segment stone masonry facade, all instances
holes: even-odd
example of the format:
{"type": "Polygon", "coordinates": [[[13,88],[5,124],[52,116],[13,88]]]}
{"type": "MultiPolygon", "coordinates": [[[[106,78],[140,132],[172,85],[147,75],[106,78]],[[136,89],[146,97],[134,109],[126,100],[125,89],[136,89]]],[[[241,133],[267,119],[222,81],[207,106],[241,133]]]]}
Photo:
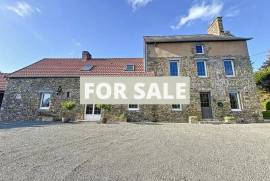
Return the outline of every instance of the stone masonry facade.
{"type": "MultiPolygon", "coordinates": [[[[213,120],[218,121],[223,121],[225,116],[234,115],[238,122],[256,122],[262,120],[258,97],[256,93],[256,86],[253,77],[253,73],[251,63],[247,51],[246,42],[214,42],[208,43],[203,43],[205,53],[202,55],[195,55],[195,46],[199,43],[157,43],[147,45],[147,65],[148,71],[154,71],[156,76],[168,76],[169,60],[178,60],[180,64],[180,76],[189,76],[191,79],[191,105],[183,105],[183,110],[176,115],[182,120],[188,121],[188,116],[197,116],[201,121],[202,117],[200,98],[200,92],[210,92],[211,96],[211,103],[213,116],[213,120]],[[229,91],[234,91],[239,92],[242,109],[241,111],[231,111],[229,95],[229,91]],[[225,75],[223,61],[225,59],[232,59],[234,63],[235,77],[226,77],[225,75]],[[207,77],[201,78],[197,76],[196,63],[197,59],[204,60],[206,63],[207,77]],[[224,106],[222,107],[218,107],[218,102],[223,102],[224,106]]],[[[175,119],[174,115],[170,114],[170,109],[165,108],[169,106],[158,106],[158,117],[162,119],[175,119]]]]}
{"type": "MultiPolygon", "coordinates": [[[[174,37],[175,41],[168,41],[168,36],[158,41],[145,41],[145,52],[144,63],[146,72],[154,72],[154,76],[169,76],[169,64],[171,60],[177,61],[179,65],[179,72],[180,76],[187,76],[191,78],[190,101],[190,105],[182,105],[182,109],[177,111],[172,109],[172,105],[139,105],[139,110],[135,111],[128,110],[128,105],[113,105],[113,109],[109,112],[111,121],[117,120],[124,114],[128,121],[151,121],[174,122],[188,122],[190,116],[196,116],[199,120],[203,120],[200,95],[201,92],[210,92],[211,109],[212,115],[211,121],[223,121],[225,116],[234,116],[238,122],[257,122],[262,120],[262,118],[259,101],[256,91],[256,86],[253,77],[253,72],[247,46],[247,39],[235,38],[228,32],[224,32],[223,28],[222,19],[219,17],[209,26],[208,33],[213,36],[195,36],[187,41],[179,41],[178,37],[174,37]],[[239,99],[242,110],[236,111],[232,111],[230,101],[229,92],[232,91],[239,93],[239,99]],[[224,59],[229,59],[233,61],[235,75],[231,77],[226,77],[224,69],[224,59]],[[207,76],[203,77],[198,77],[196,64],[197,60],[205,60],[207,76]],[[204,50],[202,54],[196,54],[195,50],[197,45],[202,45],[204,50]],[[206,39],[203,42],[202,38],[206,39]]],[[[61,103],[66,100],[71,100],[76,102],[76,119],[84,120],[85,111],[85,105],[80,105],[80,79],[77,75],[76,77],[12,77],[8,78],[8,83],[4,97],[0,113],[0,117],[2,121],[18,120],[57,120],[61,119],[61,103]],[[47,110],[40,109],[41,93],[45,92],[51,93],[50,108],[47,110]]],[[[89,60],[93,57],[89,56],[89,60]]],[[[187,38],[183,36],[180,38],[187,38]]]]}

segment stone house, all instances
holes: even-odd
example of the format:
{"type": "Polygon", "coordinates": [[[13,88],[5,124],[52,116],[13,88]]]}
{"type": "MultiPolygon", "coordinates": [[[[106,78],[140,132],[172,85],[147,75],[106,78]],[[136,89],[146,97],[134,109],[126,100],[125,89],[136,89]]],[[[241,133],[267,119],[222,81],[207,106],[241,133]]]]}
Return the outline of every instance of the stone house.
{"type": "Polygon", "coordinates": [[[234,115],[239,122],[253,122],[261,120],[261,113],[258,99],[249,55],[247,45],[247,41],[251,39],[233,36],[230,32],[224,31],[221,17],[217,17],[208,28],[208,34],[194,35],[164,36],[144,36],[145,54],[144,58],[124,58],[102,59],[92,58],[91,54],[84,51],[81,58],[71,59],[44,59],[29,66],[14,72],[8,75],[8,84],[0,114],[2,120],[21,120],[52,119],[59,118],[60,114],[60,103],[65,100],[74,100],[78,105],[76,110],[78,119],[93,121],[99,120],[101,110],[95,105],[79,105],[79,80],[80,76],[139,76],[189,76],[191,79],[191,100],[189,105],[138,105],[134,104],[124,105],[113,105],[112,119],[117,119],[120,115],[124,113],[129,121],[147,121],[188,122],[189,116],[197,116],[200,120],[207,121],[222,121],[225,115],[234,115]]]}

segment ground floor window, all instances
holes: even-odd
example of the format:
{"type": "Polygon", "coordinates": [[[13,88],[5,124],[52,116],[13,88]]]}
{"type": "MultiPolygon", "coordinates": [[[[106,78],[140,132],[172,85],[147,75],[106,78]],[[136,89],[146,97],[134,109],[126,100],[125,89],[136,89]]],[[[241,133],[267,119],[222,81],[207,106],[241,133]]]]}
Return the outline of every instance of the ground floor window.
{"type": "Polygon", "coordinates": [[[182,105],[180,104],[172,104],[172,111],[182,111],[182,105]]]}
{"type": "Polygon", "coordinates": [[[49,109],[50,105],[51,95],[50,93],[43,93],[41,94],[40,109],[49,109]]]}
{"type": "Polygon", "coordinates": [[[139,105],[137,104],[129,104],[128,106],[128,110],[133,111],[138,111],[139,109],[139,105]]]}
{"type": "Polygon", "coordinates": [[[229,96],[230,100],[231,108],[232,111],[239,111],[241,110],[240,97],[238,92],[229,92],[229,96]]]}

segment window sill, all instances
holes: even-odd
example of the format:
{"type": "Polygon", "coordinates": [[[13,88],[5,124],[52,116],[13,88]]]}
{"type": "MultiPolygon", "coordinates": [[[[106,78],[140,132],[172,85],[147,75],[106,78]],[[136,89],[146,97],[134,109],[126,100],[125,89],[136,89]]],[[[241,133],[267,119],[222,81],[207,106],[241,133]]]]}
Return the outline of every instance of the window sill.
{"type": "Polygon", "coordinates": [[[181,112],[183,110],[181,109],[172,109],[173,112],[181,112]]]}
{"type": "Polygon", "coordinates": [[[197,76],[200,78],[208,78],[208,76],[197,76]]]}
{"type": "Polygon", "coordinates": [[[243,110],[239,109],[231,109],[231,111],[236,112],[241,112],[243,110]]]}
{"type": "Polygon", "coordinates": [[[43,111],[47,111],[51,108],[39,108],[39,110],[43,111]]]}
{"type": "Polygon", "coordinates": [[[128,111],[137,111],[138,113],[139,109],[128,109],[128,111]]]}
{"type": "Polygon", "coordinates": [[[228,78],[234,78],[236,76],[234,75],[225,75],[227,79],[228,78]]]}

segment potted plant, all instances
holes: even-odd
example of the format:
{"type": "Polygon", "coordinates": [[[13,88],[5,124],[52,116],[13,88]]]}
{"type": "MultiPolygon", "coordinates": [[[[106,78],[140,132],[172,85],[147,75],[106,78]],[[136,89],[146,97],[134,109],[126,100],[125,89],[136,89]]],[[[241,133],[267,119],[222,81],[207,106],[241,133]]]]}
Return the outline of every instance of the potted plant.
{"type": "Polygon", "coordinates": [[[73,113],[73,111],[76,106],[76,103],[73,101],[65,101],[61,103],[62,117],[62,122],[65,123],[71,121],[75,121],[74,111],[73,113]]]}
{"type": "Polygon", "coordinates": [[[235,123],[236,120],[234,116],[230,115],[224,117],[224,122],[230,124],[235,123]]]}
{"type": "Polygon", "coordinates": [[[112,106],[108,104],[101,104],[96,106],[101,109],[101,121],[104,125],[105,124],[108,122],[108,116],[109,118],[108,112],[110,112],[112,108],[112,106]]]}
{"type": "Polygon", "coordinates": [[[198,124],[199,122],[198,117],[196,116],[189,116],[189,123],[194,124],[198,124]]]}

